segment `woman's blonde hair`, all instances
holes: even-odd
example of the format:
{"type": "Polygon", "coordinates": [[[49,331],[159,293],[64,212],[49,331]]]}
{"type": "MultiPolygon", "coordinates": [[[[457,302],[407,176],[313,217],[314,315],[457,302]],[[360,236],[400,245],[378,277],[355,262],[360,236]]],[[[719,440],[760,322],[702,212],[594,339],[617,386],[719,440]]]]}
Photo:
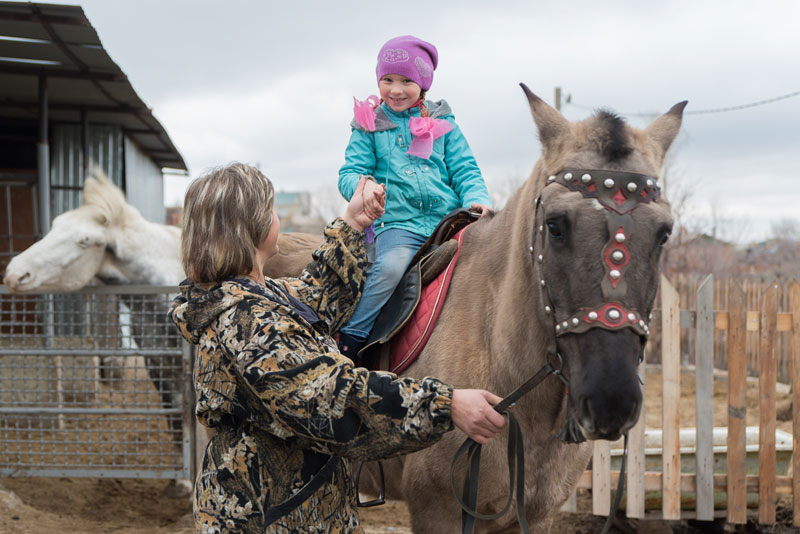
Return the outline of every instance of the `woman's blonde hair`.
{"type": "Polygon", "coordinates": [[[257,246],[268,236],[271,227],[274,193],[273,185],[257,168],[240,163],[233,163],[223,167],[213,169],[191,183],[186,193],[184,204],[181,250],[181,262],[188,279],[196,283],[216,282],[249,273],[253,270],[257,246]]]}

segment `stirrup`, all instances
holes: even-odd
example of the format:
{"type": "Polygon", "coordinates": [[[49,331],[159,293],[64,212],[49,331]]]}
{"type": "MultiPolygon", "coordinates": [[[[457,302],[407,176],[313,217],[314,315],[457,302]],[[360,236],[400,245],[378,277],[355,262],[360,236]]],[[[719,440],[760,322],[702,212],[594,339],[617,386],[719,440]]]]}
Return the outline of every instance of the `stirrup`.
{"type": "Polygon", "coordinates": [[[357,508],[365,508],[377,506],[385,504],[385,486],[384,471],[382,466],[382,462],[379,460],[377,461],[380,477],[380,488],[378,497],[372,500],[363,503],[360,498],[360,494],[358,491],[360,479],[361,471],[365,462],[361,462],[357,470],[356,477],[357,508]]]}

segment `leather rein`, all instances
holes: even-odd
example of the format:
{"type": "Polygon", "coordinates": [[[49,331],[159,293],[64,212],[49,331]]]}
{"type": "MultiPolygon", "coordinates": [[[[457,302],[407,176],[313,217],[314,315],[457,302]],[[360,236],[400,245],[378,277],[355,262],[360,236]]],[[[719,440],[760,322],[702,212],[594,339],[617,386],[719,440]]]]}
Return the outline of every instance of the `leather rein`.
{"type": "MultiPolygon", "coordinates": [[[[555,321],[556,313],[549,295],[549,287],[541,272],[544,261],[544,222],[539,210],[543,205],[541,193],[535,201],[534,225],[529,249],[542,300],[546,330],[552,333],[546,348],[546,363],[537,373],[501,401],[494,409],[508,418],[509,430],[507,457],[509,473],[509,495],[504,507],[495,514],[478,513],[477,506],[481,445],[469,438],[465,440],[454,456],[451,467],[451,484],[454,494],[462,509],[462,534],[473,533],[476,518],[491,521],[500,518],[508,511],[515,493],[517,517],[522,533],[531,533],[526,518],[524,492],[525,475],[524,458],[524,444],[519,424],[511,409],[516,401],[552,375],[560,379],[568,390],[568,379],[562,371],[563,361],[557,347],[557,338],[567,334],[582,334],[594,328],[616,331],[628,328],[639,334],[644,344],[651,333],[649,326],[637,310],[627,308],[620,302],[628,290],[624,275],[631,261],[627,242],[633,229],[632,211],[641,204],[659,201],[661,192],[654,177],[626,172],[599,170],[565,169],[558,173],[549,176],[545,185],[557,184],[579,193],[586,199],[594,199],[605,209],[609,238],[603,249],[602,256],[604,275],[601,285],[604,302],[600,306],[580,308],[569,312],[562,321],[555,321]],[[456,491],[455,470],[458,460],[466,454],[468,462],[461,495],[456,491]]],[[[617,491],[602,532],[608,533],[620,503],[624,485],[628,437],[626,432],[623,454],[617,491]]],[[[579,425],[568,413],[566,421],[559,433],[559,438],[566,443],[581,443],[586,439],[579,425]]]]}

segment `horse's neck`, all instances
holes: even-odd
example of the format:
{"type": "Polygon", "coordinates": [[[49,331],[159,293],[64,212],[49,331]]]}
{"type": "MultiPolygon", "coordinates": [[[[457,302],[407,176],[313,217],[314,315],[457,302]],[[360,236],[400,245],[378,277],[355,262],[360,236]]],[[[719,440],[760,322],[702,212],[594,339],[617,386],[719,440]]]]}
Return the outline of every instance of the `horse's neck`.
{"type": "MultiPolygon", "coordinates": [[[[462,297],[470,301],[457,304],[460,308],[470,310],[468,320],[475,321],[474,328],[487,334],[490,361],[488,386],[501,395],[507,394],[538,371],[546,362],[545,348],[551,334],[544,329],[539,281],[535,277],[534,259],[529,250],[534,229],[535,201],[538,191],[534,184],[526,184],[495,217],[468,230],[473,230],[462,251],[464,264],[459,266],[462,275],[469,279],[470,290],[461,292],[462,297]],[[477,313],[474,309],[476,300],[487,307],[486,313],[477,313]]],[[[560,401],[558,381],[548,379],[544,384],[528,395],[556,408],[560,401]]],[[[536,411],[544,415],[548,410],[536,411]]]]}
{"type": "Polygon", "coordinates": [[[109,249],[112,266],[122,273],[132,283],[155,285],[177,285],[184,277],[180,261],[180,232],[176,228],[150,222],[141,217],[131,217],[121,226],[112,228],[110,232],[109,249]]]}

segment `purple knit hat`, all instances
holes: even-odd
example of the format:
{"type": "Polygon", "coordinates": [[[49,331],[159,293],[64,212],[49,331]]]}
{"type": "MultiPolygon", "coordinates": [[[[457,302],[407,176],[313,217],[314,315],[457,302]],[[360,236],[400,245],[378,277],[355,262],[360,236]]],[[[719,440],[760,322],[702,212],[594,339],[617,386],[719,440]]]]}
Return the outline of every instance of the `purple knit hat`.
{"type": "Polygon", "coordinates": [[[396,74],[404,76],[414,81],[424,90],[428,91],[432,84],[434,71],[438,63],[438,53],[436,47],[432,44],[412,36],[400,36],[386,42],[378,53],[376,70],[378,82],[386,74],[396,74]]]}

